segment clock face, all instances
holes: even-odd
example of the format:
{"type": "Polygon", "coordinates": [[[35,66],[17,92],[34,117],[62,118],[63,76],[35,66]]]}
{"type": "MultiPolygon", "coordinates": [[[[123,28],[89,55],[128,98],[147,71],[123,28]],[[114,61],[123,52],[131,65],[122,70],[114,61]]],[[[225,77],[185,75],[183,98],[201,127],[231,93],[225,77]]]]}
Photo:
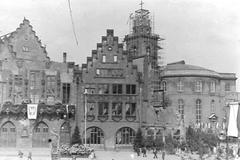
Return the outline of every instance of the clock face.
{"type": "Polygon", "coordinates": [[[112,51],[112,47],[110,45],[108,48],[108,51],[112,51]]]}

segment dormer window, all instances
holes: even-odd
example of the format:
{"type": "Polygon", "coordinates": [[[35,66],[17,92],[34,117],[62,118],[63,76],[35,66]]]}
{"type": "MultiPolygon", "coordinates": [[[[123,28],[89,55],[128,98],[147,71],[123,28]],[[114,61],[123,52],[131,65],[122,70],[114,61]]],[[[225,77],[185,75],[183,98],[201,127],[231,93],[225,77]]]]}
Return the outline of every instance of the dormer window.
{"type": "Polygon", "coordinates": [[[23,46],[22,49],[23,52],[29,52],[29,48],[27,46],[23,46]]]}
{"type": "Polygon", "coordinates": [[[116,63],[118,58],[117,55],[114,55],[113,59],[114,63],[115,61],[116,63]]]}
{"type": "Polygon", "coordinates": [[[112,47],[110,45],[108,48],[108,51],[112,51],[112,47]]]}
{"type": "Polygon", "coordinates": [[[96,75],[100,75],[100,69],[96,69],[96,75]]]}
{"type": "Polygon", "coordinates": [[[102,58],[102,62],[105,63],[106,61],[106,55],[103,55],[102,58]]]}
{"type": "Polygon", "coordinates": [[[146,50],[148,56],[150,53],[150,47],[147,47],[146,50]]]}

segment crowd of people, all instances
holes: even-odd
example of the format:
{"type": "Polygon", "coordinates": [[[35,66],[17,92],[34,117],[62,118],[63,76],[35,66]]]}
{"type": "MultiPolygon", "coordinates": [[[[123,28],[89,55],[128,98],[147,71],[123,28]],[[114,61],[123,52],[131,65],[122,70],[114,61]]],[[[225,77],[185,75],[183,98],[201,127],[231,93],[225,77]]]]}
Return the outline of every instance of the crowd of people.
{"type": "MultiPolygon", "coordinates": [[[[165,150],[164,149],[160,150],[159,150],[155,147],[156,148],[152,148],[153,158],[154,159],[158,159],[158,153],[160,153],[162,157],[162,160],[165,160],[165,150]]],[[[147,148],[145,147],[141,147],[143,148],[136,148],[136,150],[137,156],[141,156],[142,154],[143,157],[147,157],[147,148]]]]}

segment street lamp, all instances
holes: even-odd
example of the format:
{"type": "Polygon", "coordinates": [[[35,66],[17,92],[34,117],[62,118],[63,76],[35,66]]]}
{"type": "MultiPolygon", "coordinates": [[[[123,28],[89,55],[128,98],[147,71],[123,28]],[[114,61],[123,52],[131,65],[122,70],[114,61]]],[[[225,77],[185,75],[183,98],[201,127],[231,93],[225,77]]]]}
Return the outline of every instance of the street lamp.
{"type": "Polygon", "coordinates": [[[229,141],[227,133],[228,132],[227,121],[227,112],[225,109],[225,117],[223,119],[223,125],[224,127],[225,125],[225,129],[223,126],[223,130],[221,130],[219,136],[218,134],[218,138],[222,141],[226,140],[226,160],[230,159],[229,158],[228,156],[229,146],[229,142],[227,141],[229,141]]]}

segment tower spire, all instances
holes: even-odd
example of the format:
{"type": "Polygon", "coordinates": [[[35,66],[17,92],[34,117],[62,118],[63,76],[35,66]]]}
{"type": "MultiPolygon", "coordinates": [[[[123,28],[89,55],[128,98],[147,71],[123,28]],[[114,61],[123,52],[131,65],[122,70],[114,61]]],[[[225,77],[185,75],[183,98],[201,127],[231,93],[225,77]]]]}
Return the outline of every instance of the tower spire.
{"type": "Polygon", "coordinates": [[[143,4],[144,4],[142,0],[141,1],[141,3],[139,4],[141,7],[141,11],[143,8],[143,4]]]}

